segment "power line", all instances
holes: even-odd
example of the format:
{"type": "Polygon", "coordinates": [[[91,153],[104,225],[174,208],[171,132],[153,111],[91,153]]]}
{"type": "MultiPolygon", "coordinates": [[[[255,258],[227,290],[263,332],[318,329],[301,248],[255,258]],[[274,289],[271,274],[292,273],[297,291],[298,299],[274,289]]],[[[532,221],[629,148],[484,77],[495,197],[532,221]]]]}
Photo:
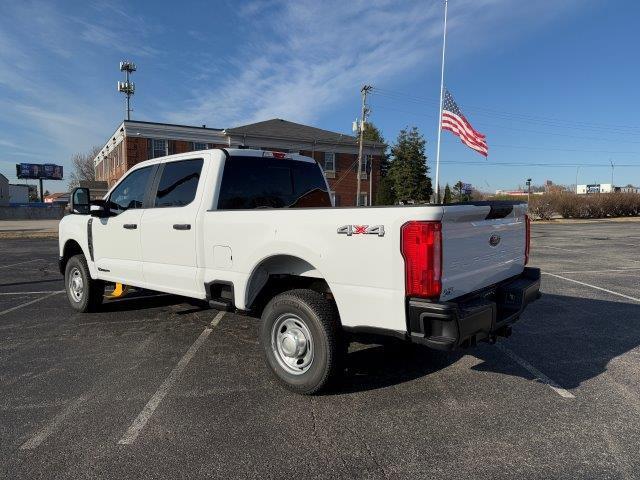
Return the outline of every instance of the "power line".
{"type": "MultiPolygon", "coordinates": [[[[621,131],[632,130],[632,132],[624,132],[627,133],[640,134],[640,126],[636,126],[616,124],[605,124],[593,122],[585,122],[535,115],[518,113],[467,104],[459,104],[469,110],[473,110],[498,116],[507,117],[510,119],[518,118],[523,120],[532,121],[545,122],[556,125],[563,124],[575,126],[577,128],[591,128],[621,130],[621,131]]],[[[404,100],[415,103],[421,103],[438,104],[437,99],[431,98],[420,97],[400,92],[396,92],[383,89],[375,88],[373,93],[380,96],[404,100]]]]}
{"type": "MultiPolygon", "coordinates": [[[[530,123],[536,125],[545,126],[555,128],[562,128],[574,130],[580,130],[591,133],[596,133],[600,134],[605,130],[607,134],[628,135],[640,135],[640,128],[636,129],[626,130],[615,127],[602,127],[586,125],[582,125],[540,120],[532,118],[521,118],[513,116],[494,114],[478,111],[467,106],[463,108],[467,111],[474,112],[474,115],[478,115],[495,119],[513,122],[519,122],[530,123]]],[[[432,113],[421,113],[409,111],[404,111],[411,114],[431,117],[432,113]]],[[[423,105],[428,102],[412,102],[423,105]]],[[[393,100],[398,100],[398,98],[389,98],[393,100]]],[[[393,108],[384,106],[381,108],[393,108]]]]}
{"type": "MultiPolygon", "coordinates": [[[[519,148],[527,150],[538,150],[561,151],[592,153],[619,154],[625,154],[640,155],[640,151],[615,151],[605,150],[583,149],[566,148],[561,146],[541,147],[526,145],[519,146],[517,145],[497,144],[491,143],[491,147],[519,148]]],[[[375,105],[374,107],[402,112],[420,116],[426,116],[428,115],[385,106],[375,105]]],[[[633,141],[625,142],[626,143],[640,144],[640,142],[633,141]]],[[[520,130],[512,127],[504,127],[514,130],[520,130]]],[[[546,134],[549,132],[535,132],[542,134],[546,134]]],[[[501,126],[496,126],[496,128],[501,128],[501,126]]],[[[588,139],[591,137],[581,137],[588,139]]],[[[610,141],[615,142],[615,140],[611,140],[610,141]]]]}
{"type": "MultiPolygon", "coordinates": [[[[489,162],[467,161],[441,161],[441,163],[456,165],[474,165],[483,167],[496,166],[506,166],[529,167],[573,168],[578,167],[585,168],[589,167],[600,168],[611,168],[611,165],[607,163],[605,164],[572,163],[548,163],[502,162],[489,162]]],[[[622,167],[639,168],[640,164],[619,164],[615,163],[615,168],[622,167]]]]}
{"type": "MultiPolygon", "coordinates": [[[[553,132],[546,132],[514,127],[506,126],[483,122],[482,125],[497,128],[503,128],[518,131],[548,135],[562,136],[566,137],[602,141],[606,141],[620,143],[631,143],[640,144],[640,141],[620,139],[608,139],[601,136],[596,137],[592,137],[553,132]]],[[[384,110],[390,110],[421,117],[431,117],[432,113],[417,112],[384,105],[376,104],[374,108],[380,108],[384,110]]],[[[559,127],[556,125],[551,125],[541,124],[541,126],[547,126],[553,128],[568,128],[572,129],[583,130],[589,133],[600,133],[600,130],[569,127],[559,127]]],[[[620,135],[627,137],[631,135],[640,135],[640,133],[635,133],[611,131],[607,134],[620,135]]],[[[512,122],[513,120],[501,118],[496,118],[496,120],[508,120],[512,122]]]]}

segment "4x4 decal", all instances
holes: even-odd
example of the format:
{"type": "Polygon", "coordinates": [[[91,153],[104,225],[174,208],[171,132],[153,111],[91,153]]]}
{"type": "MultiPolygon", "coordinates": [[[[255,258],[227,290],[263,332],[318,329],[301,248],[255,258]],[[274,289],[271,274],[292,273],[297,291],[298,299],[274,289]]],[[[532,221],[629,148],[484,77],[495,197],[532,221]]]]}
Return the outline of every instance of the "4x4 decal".
{"type": "Polygon", "coordinates": [[[381,237],[385,235],[384,225],[375,225],[371,226],[367,225],[345,225],[338,228],[337,231],[338,234],[344,234],[348,236],[356,235],[361,234],[368,234],[377,235],[381,237]]]}

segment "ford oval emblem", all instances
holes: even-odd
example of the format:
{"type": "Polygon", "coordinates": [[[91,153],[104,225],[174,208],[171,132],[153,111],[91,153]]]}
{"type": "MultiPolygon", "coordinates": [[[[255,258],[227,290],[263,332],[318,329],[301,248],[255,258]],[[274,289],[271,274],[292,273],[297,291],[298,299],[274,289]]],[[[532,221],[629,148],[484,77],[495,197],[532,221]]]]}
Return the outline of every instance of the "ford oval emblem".
{"type": "Polygon", "coordinates": [[[489,244],[494,247],[498,245],[500,243],[501,239],[500,235],[493,233],[495,234],[492,234],[489,240],[489,244]]]}

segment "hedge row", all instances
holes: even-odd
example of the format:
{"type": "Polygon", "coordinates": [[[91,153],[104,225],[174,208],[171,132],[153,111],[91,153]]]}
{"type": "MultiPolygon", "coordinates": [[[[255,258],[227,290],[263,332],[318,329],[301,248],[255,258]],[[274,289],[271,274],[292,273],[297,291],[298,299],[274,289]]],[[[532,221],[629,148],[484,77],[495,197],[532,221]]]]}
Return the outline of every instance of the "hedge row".
{"type": "Polygon", "coordinates": [[[535,218],[544,220],[552,218],[557,215],[567,218],[601,218],[635,216],[640,215],[640,194],[622,193],[608,193],[585,195],[564,192],[558,193],[531,196],[529,210],[535,218]]]}

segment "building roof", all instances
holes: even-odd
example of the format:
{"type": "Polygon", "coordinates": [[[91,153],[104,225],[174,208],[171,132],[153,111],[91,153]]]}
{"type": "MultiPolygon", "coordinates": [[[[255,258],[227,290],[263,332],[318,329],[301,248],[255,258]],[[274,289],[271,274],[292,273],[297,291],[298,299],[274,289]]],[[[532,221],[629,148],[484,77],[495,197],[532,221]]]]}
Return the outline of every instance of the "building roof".
{"type": "MultiPolygon", "coordinates": [[[[293,122],[283,119],[276,118],[242,126],[224,129],[224,133],[234,136],[239,135],[246,136],[270,138],[314,142],[336,144],[346,144],[353,145],[357,143],[357,138],[351,135],[331,131],[293,122]]],[[[365,144],[372,146],[378,146],[376,142],[365,141],[365,144]]]]}
{"type": "Polygon", "coordinates": [[[0,179],[4,179],[4,181],[8,182],[8,178],[2,174],[0,172],[0,179]]]}
{"type": "Polygon", "coordinates": [[[180,128],[195,128],[199,129],[210,130],[220,132],[224,130],[221,128],[216,128],[208,127],[205,125],[198,126],[190,125],[186,125],[167,123],[146,121],[136,120],[124,120],[123,123],[126,126],[151,125],[149,126],[177,127],[180,128]]]}
{"type": "MultiPolygon", "coordinates": [[[[331,145],[334,150],[351,152],[358,147],[358,139],[354,136],[322,129],[277,118],[264,121],[225,129],[172,124],[134,120],[126,120],[119,124],[115,132],[110,137],[93,160],[96,166],[127,137],[135,137],[180,140],[228,145],[230,147],[237,145],[259,147],[291,148],[292,144],[299,151],[303,146],[313,150],[315,145],[331,145]]],[[[365,153],[373,153],[386,146],[380,143],[364,140],[365,153]]]]}
{"type": "Polygon", "coordinates": [[[47,200],[55,200],[57,199],[69,197],[70,193],[68,192],[56,192],[58,193],[53,193],[45,196],[44,199],[47,200]]]}

